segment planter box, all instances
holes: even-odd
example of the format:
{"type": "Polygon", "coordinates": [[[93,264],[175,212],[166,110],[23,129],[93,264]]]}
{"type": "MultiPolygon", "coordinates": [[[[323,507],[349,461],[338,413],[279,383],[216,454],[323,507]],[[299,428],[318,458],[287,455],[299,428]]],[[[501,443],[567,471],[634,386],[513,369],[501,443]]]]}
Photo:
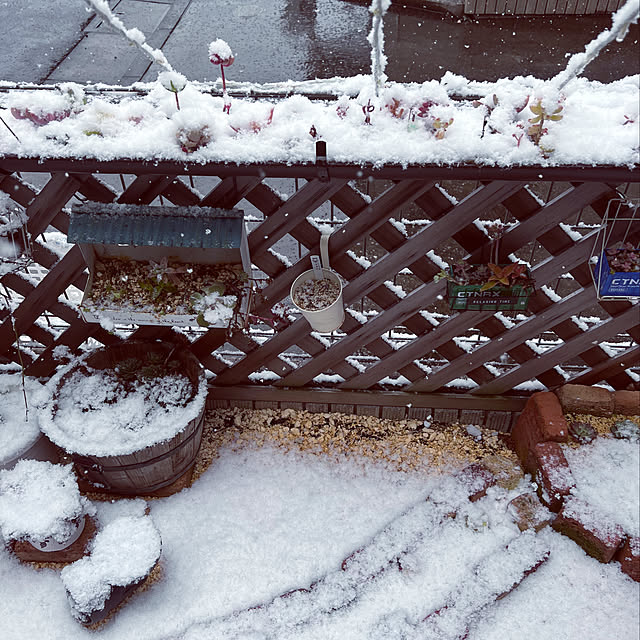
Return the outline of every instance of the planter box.
{"type": "MultiPolygon", "coordinates": [[[[131,305],[102,304],[93,298],[94,285],[97,275],[96,265],[101,261],[112,259],[160,262],[164,259],[179,265],[218,265],[227,264],[250,275],[251,269],[243,212],[238,210],[225,210],[202,207],[170,207],[86,203],[72,209],[68,238],[69,242],[78,243],[89,269],[89,275],[80,307],[85,322],[98,323],[106,318],[118,324],[198,326],[198,313],[167,313],[131,308],[131,305]]],[[[240,301],[240,313],[248,314],[250,287],[247,283],[240,301]]],[[[228,328],[231,318],[211,322],[208,326],[216,328],[228,328]]]]}
{"type": "Polygon", "coordinates": [[[614,272],[612,274],[605,251],[599,256],[597,265],[595,268],[595,279],[599,296],[606,297],[640,297],[640,272],[614,272]]]}
{"type": "Polygon", "coordinates": [[[481,291],[481,285],[460,285],[449,280],[447,284],[447,293],[449,306],[453,310],[492,311],[515,310],[526,310],[529,298],[533,291],[533,286],[516,285],[512,287],[497,286],[485,291],[481,291]]]}

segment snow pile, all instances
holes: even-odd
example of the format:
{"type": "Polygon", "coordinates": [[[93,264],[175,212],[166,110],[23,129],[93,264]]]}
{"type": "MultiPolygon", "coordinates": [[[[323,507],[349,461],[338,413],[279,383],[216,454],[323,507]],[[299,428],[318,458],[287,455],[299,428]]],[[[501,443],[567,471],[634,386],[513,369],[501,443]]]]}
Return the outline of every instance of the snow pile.
{"type": "Polygon", "coordinates": [[[125,455],[170,439],[185,428],[203,410],[207,393],[206,379],[202,375],[196,391],[187,376],[174,374],[133,381],[123,384],[123,380],[112,371],[92,370],[75,362],[58,372],[48,384],[53,399],[39,412],[41,427],[51,440],[69,452],[87,455],[108,456],[125,455]]]}
{"type": "Polygon", "coordinates": [[[31,543],[43,542],[48,539],[53,539],[59,543],[64,543],[76,530],[75,523],[89,508],[87,499],[80,495],[72,466],[55,465],[49,462],[30,460],[20,460],[13,469],[0,471],[0,530],[6,540],[19,540],[28,539],[31,543]]]}
{"type": "MultiPolygon", "coordinates": [[[[25,451],[41,436],[36,412],[32,410],[27,412],[23,393],[21,375],[17,373],[0,373],[0,466],[6,464],[25,451]]],[[[43,386],[31,378],[25,378],[25,389],[27,405],[30,409],[34,409],[46,401],[47,393],[43,386]]]]}
{"type": "Polygon", "coordinates": [[[180,92],[179,111],[175,92],[165,89],[160,82],[135,87],[141,94],[107,92],[87,96],[86,104],[77,101],[63,113],[51,101],[57,90],[15,90],[0,94],[0,106],[11,107],[13,115],[4,117],[16,137],[5,127],[0,128],[0,156],[44,158],[91,158],[104,161],[119,159],[190,161],[198,163],[315,163],[315,144],[318,138],[326,141],[328,163],[417,165],[422,164],[455,165],[465,163],[494,166],[540,165],[549,166],[582,164],[634,166],[638,164],[639,112],[638,100],[639,76],[631,76],[607,85],[574,78],[563,91],[551,91],[547,82],[530,77],[501,80],[495,83],[476,83],[448,73],[441,80],[407,85],[390,83],[373,96],[369,77],[324,83],[337,92],[358,88],[356,95],[341,95],[338,100],[314,101],[300,94],[273,101],[232,98],[230,113],[223,112],[224,98],[205,93],[206,86],[190,83],[180,92]],[[18,115],[26,111],[37,111],[46,125],[18,115]],[[456,99],[456,94],[478,97],[478,101],[456,99]],[[540,117],[542,109],[538,130],[529,122],[540,117]]]}
{"type": "Polygon", "coordinates": [[[196,305],[196,309],[203,310],[203,317],[205,322],[214,325],[223,325],[228,324],[233,317],[235,307],[237,303],[237,296],[231,295],[220,295],[219,292],[215,291],[202,298],[196,305]]]}
{"type": "Polygon", "coordinates": [[[563,448],[576,486],[572,493],[584,503],[597,512],[603,514],[606,520],[621,525],[629,535],[640,536],[640,513],[637,508],[640,503],[640,447],[637,443],[626,440],[610,438],[597,438],[591,443],[575,448],[564,446],[563,448]]]}
{"type": "Polygon", "coordinates": [[[140,581],[148,575],[160,557],[161,549],[161,538],[150,517],[125,516],[115,519],[98,532],[91,545],[90,555],[84,557],[63,569],[61,575],[65,587],[70,596],[74,616],[80,620],[87,620],[92,612],[102,610],[112,591],[113,587],[130,585],[140,581]]]}

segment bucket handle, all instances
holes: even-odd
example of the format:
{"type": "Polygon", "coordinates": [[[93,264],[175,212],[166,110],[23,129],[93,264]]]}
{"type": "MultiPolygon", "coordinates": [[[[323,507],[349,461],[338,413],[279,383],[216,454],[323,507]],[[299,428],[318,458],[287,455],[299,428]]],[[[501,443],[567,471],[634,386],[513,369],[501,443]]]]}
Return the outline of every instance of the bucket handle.
{"type": "Polygon", "coordinates": [[[321,236],[320,241],[320,249],[322,264],[323,268],[330,270],[331,269],[330,265],[328,248],[329,240],[332,232],[324,231],[321,236]]]}

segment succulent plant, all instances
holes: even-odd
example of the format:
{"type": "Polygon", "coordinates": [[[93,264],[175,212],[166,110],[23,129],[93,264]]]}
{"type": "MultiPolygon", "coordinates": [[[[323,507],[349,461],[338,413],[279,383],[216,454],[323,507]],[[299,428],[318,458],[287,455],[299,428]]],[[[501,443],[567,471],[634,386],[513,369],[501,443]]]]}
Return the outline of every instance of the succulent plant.
{"type": "Polygon", "coordinates": [[[148,364],[155,365],[160,365],[164,364],[165,357],[164,354],[158,352],[152,351],[147,354],[145,358],[148,364]]]}
{"type": "Polygon", "coordinates": [[[640,249],[636,248],[629,242],[620,242],[610,247],[605,250],[611,273],[620,272],[640,272],[640,249]]]}
{"type": "Polygon", "coordinates": [[[593,441],[597,436],[597,431],[591,424],[581,421],[572,421],[569,425],[569,433],[575,440],[581,444],[587,444],[593,441]]]}
{"type": "Polygon", "coordinates": [[[512,287],[517,285],[526,286],[531,286],[533,282],[525,265],[517,263],[506,265],[486,264],[472,264],[460,262],[451,266],[449,271],[443,270],[434,277],[435,281],[446,279],[459,285],[480,285],[483,292],[497,286],[512,287]]]}
{"type": "Polygon", "coordinates": [[[220,66],[223,88],[223,100],[224,98],[223,112],[230,113],[231,104],[229,100],[226,88],[226,82],[224,68],[233,64],[234,58],[232,51],[228,44],[224,40],[218,39],[210,43],[209,48],[209,57],[212,64],[220,66]]]}
{"type": "Polygon", "coordinates": [[[122,379],[129,381],[134,379],[137,377],[143,363],[138,358],[128,358],[117,363],[115,370],[122,379]]]}
{"type": "Polygon", "coordinates": [[[58,111],[44,112],[33,111],[27,107],[22,108],[12,107],[11,112],[12,116],[17,119],[25,119],[30,121],[37,126],[43,126],[54,121],[60,121],[70,116],[72,112],[71,109],[66,109],[58,111]]]}
{"type": "Polygon", "coordinates": [[[547,121],[560,121],[563,117],[561,113],[563,109],[563,105],[558,105],[554,112],[548,113],[542,105],[542,101],[539,100],[528,107],[535,116],[527,121],[531,124],[527,130],[527,134],[533,143],[540,147],[541,137],[547,133],[547,128],[544,126],[547,121]]]}
{"type": "Polygon", "coordinates": [[[179,129],[176,135],[177,142],[184,153],[191,153],[205,146],[210,143],[212,139],[211,132],[208,126],[201,126],[203,127],[191,128],[183,128],[179,129]]]}
{"type": "Polygon", "coordinates": [[[150,364],[143,366],[140,370],[140,377],[149,379],[150,378],[158,378],[164,376],[166,373],[166,371],[162,364],[150,364]]]}
{"type": "Polygon", "coordinates": [[[481,286],[481,290],[484,291],[494,288],[495,286],[502,285],[506,287],[512,287],[518,284],[524,286],[530,286],[532,281],[528,274],[526,265],[515,263],[503,266],[489,263],[487,266],[490,272],[489,279],[481,286]]]}
{"type": "Polygon", "coordinates": [[[640,442],[640,425],[634,421],[629,419],[625,419],[617,422],[611,428],[611,432],[615,438],[628,440],[632,442],[640,442]]]}
{"type": "Polygon", "coordinates": [[[178,371],[181,367],[181,363],[177,360],[174,359],[169,361],[166,365],[167,369],[172,372],[174,372],[178,371]]]}
{"type": "Polygon", "coordinates": [[[158,80],[164,88],[173,93],[174,93],[176,102],[177,110],[180,110],[180,105],[178,95],[178,93],[186,88],[187,80],[185,76],[175,71],[166,71],[159,74],[158,80]]]}

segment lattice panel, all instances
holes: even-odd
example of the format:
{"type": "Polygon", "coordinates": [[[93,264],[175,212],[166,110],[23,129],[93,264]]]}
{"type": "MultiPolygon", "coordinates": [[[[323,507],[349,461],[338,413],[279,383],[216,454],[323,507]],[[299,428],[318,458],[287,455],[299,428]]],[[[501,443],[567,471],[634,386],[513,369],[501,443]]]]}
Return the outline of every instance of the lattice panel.
{"type": "MultiPolygon", "coordinates": [[[[544,169],[545,180],[533,179],[539,170],[506,172],[498,170],[374,169],[343,167],[320,180],[313,167],[202,167],[198,165],[164,165],[152,168],[140,162],[96,163],[91,168],[74,162],[34,163],[4,160],[0,166],[0,187],[28,217],[27,229],[32,238],[32,265],[1,276],[3,297],[11,303],[13,313],[0,309],[0,359],[22,361],[29,375],[49,376],[66,353],[94,344],[109,344],[129,336],[161,338],[171,330],[163,327],[120,328],[115,334],[81,320],[76,307],[87,276],[79,247],[64,245],[70,203],[87,199],[103,202],[216,206],[244,208],[248,222],[248,244],[255,271],[264,277],[264,285],[251,314],[268,318],[274,305],[287,302],[292,281],[310,267],[309,254],[318,253],[323,224],[334,229],[328,245],[332,268],[343,278],[346,319],[339,331],[320,336],[299,316],[277,332],[258,320],[244,332],[194,328],[189,333],[193,351],[214,375],[214,385],[270,384],[279,387],[328,386],[347,391],[387,389],[431,393],[462,393],[479,396],[521,394],[573,381],[588,384],[605,382],[618,389],[636,387],[640,378],[640,316],[638,305],[628,301],[604,302],[597,299],[588,263],[607,203],[620,190],[638,193],[638,172],[622,169],[603,171],[544,169]],[[497,217],[511,224],[499,247],[503,263],[514,257],[530,262],[537,287],[526,312],[449,312],[442,298],[447,285],[433,280],[445,261],[466,257],[472,262],[487,262],[491,246],[481,224],[497,217]]],[[[640,228],[632,228],[631,240],[640,241],[640,228]]]]}

